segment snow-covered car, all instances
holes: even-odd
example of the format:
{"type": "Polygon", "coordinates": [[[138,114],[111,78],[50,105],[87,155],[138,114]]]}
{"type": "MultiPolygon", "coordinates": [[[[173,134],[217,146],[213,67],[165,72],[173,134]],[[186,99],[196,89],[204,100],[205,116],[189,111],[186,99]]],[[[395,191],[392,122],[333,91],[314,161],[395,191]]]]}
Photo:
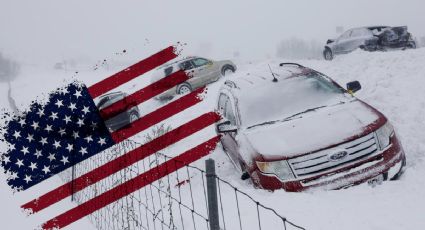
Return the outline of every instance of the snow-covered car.
{"type": "Polygon", "coordinates": [[[314,188],[339,189],[365,182],[376,183],[397,178],[402,174],[405,164],[405,154],[393,127],[384,115],[352,94],[362,88],[358,81],[348,82],[346,90],[328,77],[312,69],[291,63],[282,63],[270,73],[266,69],[260,73],[234,76],[231,80],[227,80],[219,91],[218,108],[224,119],[216,125],[217,132],[221,134],[221,145],[244,179],[251,178],[255,186],[270,190],[283,189],[287,191],[301,191],[314,188]]]}
{"type": "Polygon", "coordinates": [[[332,60],[335,55],[350,53],[358,48],[368,51],[383,51],[391,49],[399,49],[416,48],[416,44],[411,34],[407,30],[407,26],[396,27],[380,26],[376,26],[372,27],[364,27],[351,29],[345,32],[336,39],[328,39],[323,52],[325,60],[332,60]]]}
{"type": "Polygon", "coordinates": [[[152,82],[158,81],[158,80],[167,76],[179,70],[184,70],[190,77],[190,79],[163,93],[156,97],[158,100],[167,99],[171,98],[177,94],[183,94],[188,93],[196,89],[218,80],[220,76],[224,76],[235,72],[237,68],[233,62],[229,60],[215,61],[201,57],[192,56],[169,64],[164,65],[158,68],[152,78],[152,82]]]}
{"type": "MultiPolygon", "coordinates": [[[[136,104],[129,103],[129,106],[122,111],[116,111],[115,113],[117,115],[107,120],[105,124],[112,132],[119,129],[130,124],[136,120],[140,117],[140,112],[136,104]]],[[[128,96],[126,93],[120,91],[118,92],[114,92],[103,95],[99,97],[99,101],[97,103],[97,109],[101,110],[109,106],[118,101],[123,99],[128,96]]]]}

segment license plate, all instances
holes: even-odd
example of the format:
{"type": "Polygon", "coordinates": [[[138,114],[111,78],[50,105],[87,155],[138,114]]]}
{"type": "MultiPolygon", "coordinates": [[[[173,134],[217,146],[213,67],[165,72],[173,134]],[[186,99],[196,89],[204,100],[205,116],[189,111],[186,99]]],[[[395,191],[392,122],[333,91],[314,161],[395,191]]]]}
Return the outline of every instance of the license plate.
{"type": "Polygon", "coordinates": [[[375,187],[377,185],[383,184],[382,183],[384,180],[384,176],[382,174],[377,176],[373,178],[372,178],[367,181],[370,186],[375,187]]]}

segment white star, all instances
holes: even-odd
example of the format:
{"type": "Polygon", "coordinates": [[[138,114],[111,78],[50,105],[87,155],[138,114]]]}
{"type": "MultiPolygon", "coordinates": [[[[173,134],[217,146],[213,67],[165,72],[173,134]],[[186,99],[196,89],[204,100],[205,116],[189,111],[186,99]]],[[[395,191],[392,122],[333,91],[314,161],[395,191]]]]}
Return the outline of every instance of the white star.
{"type": "Polygon", "coordinates": [[[65,129],[60,128],[59,133],[61,136],[65,135],[66,134],[65,129]]]}
{"type": "Polygon", "coordinates": [[[59,109],[62,105],[63,107],[63,101],[58,99],[55,104],[59,109]]]}
{"type": "Polygon", "coordinates": [[[10,151],[12,151],[16,149],[14,144],[10,144],[9,147],[10,151]]]}
{"type": "Polygon", "coordinates": [[[66,148],[70,153],[73,149],[73,145],[72,144],[68,144],[66,148]]]}
{"type": "Polygon", "coordinates": [[[45,116],[44,111],[43,109],[39,109],[37,113],[39,116],[40,117],[42,117],[44,114],[45,116]]]}
{"type": "Polygon", "coordinates": [[[57,117],[58,113],[55,113],[53,111],[49,117],[53,119],[53,120],[58,119],[58,115],[57,117]]]}
{"type": "Polygon", "coordinates": [[[25,156],[28,152],[29,154],[28,148],[29,147],[22,147],[21,151],[25,156]]]}
{"type": "Polygon", "coordinates": [[[49,173],[50,171],[49,167],[48,166],[44,166],[42,170],[45,174],[49,173]]]}
{"type": "Polygon", "coordinates": [[[37,158],[37,159],[42,156],[42,154],[40,150],[36,150],[36,153],[34,154],[37,158]]]}
{"type": "Polygon", "coordinates": [[[89,142],[93,141],[92,137],[93,136],[89,135],[88,136],[84,138],[87,142],[87,143],[91,143],[89,142]]]}
{"type": "Polygon", "coordinates": [[[69,103],[71,104],[67,107],[72,111],[76,109],[76,104],[74,103],[69,103]]]}
{"type": "Polygon", "coordinates": [[[26,181],[27,185],[31,180],[32,182],[32,180],[30,175],[26,175],[24,179],[22,180],[26,181]]]}
{"type": "Polygon", "coordinates": [[[32,171],[34,171],[34,169],[37,169],[37,164],[36,163],[32,163],[31,161],[29,168],[31,168],[32,171]]]}
{"type": "Polygon", "coordinates": [[[39,141],[43,146],[48,143],[47,140],[47,138],[41,137],[41,140],[39,141]]]}
{"type": "Polygon", "coordinates": [[[106,139],[104,138],[99,138],[98,144],[99,143],[102,147],[102,145],[106,144],[106,139]]]}
{"type": "Polygon", "coordinates": [[[34,140],[33,135],[29,134],[28,135],[26,139],[28,140],[29,144],[30,143],[34,140]]]}
{"type": "Polygon", "coordinates": [[[50,153],[48,157],[47,157],[50,161],[50,162],[56,159],[55,156],[56,155],[52,153],[51,155],[50,153]]]}
{"type": "Polygon", "coordinates": [[[9,178],[10,180],[14,180],[18,178],[18,173],[16,172],[12,172],[9,178]]]}
{"type": "Polygon", "coordinates": [[[63,162],[64,165],[68,163],[69,163],[68,159],[69,158],[64,156],[63,155],[62,160],[59,161],[63,162]]]}
{"type": "Polygon", "coordinates": [[[73,132],[73,136],[75,140],[76,139],[80,137],[79,136],[78,132],[73,132]]]}
{"type": "Polygon", "coordinates": [[[85,115],[86,114],[89,112],[89,107],[84,106],[82,110],[82,113],[83,111],[85,115]]]}
{"type": "Polygon", "coordinates": [[[19,123],[21,126],[22,127],[26,124],[24,119],[21,119],[19,122],[19,123]]]}
{"type": "Polygon", "coordinates": [[[60,146],[61,148],[60,141],[56,141],[55,139],[53,146],[56,148],[54,149],[58,149],[60,146]]]}
{"type": "Polygon", "coordinates": [[[82,96],[81,91],[77,90],[76,90],[75,94],[73,95],[77,97],[77,99],[82,96]]]}
{"type": "Polygon", "coordinates": [[[84,124],[84,119],[78,119],[78,122],[77,123],[79,127],[82,127],[84,124]]]}
{"type": "Polygon", "coordinates": [[[62,120],[64,120],[67,125],[69,121],[70,123],[71,121],[71,116],[66,116],[65,114],[65,118],[62,120]]]}
{"type": "Polygon", "coordinates": [[[67,94],[68,93],[68,89],[67,88],[64,88],[60,89],[60,92],[63,94],[67,94]]]}
{"type": "Polygon", "coordinates": [[[82,146],[79,152],[83,155],[87,154],[88,152],[87,153],[87,148],[84,148],[82,146]]]}
{"type": "Polygon", "coordinates": [[[94,131],[97,127],[97,123],[96,122],[92,122],[91,126],[94,131]]]}
{"type": "Polygon", "coordinates": [[[1,160],[5,163],[3,164],[7,164],[11,162],[10,159],[10,157],[6,156],[1,160]]]}
{"type": "Polygon", "coordinates": [[[35,131],[38,127],[39,129],[39,123],[34,121],[32,125],[31,125],[35,131]]]}
{"type": "Polygon", "coordinates": [[[16,163],[15,163],[18,167],[19,168],[22,166],[24,166],[23,161],[24,160],[19,160],[18,158],[16,163]]]}
{"type": "Polygon", "coordinates": [[[20,132],[19,131],[15,131],[13,135],[15,138],[15,139],[19,139],[17,138],[21,137],[20,132]]]}
{"type": "Polygon", "coordinates": [[[53,131],[52,126],[53,125],[46,125],[45,131],[49,132],[48,133],[52,131],[53,131]]]}

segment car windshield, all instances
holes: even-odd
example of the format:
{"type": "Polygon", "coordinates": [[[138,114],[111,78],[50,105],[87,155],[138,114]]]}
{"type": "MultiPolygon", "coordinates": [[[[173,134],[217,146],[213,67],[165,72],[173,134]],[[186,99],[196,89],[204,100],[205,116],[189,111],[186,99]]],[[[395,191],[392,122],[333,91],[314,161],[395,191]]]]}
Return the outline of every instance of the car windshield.
{"type": "Polygon", "coordinates": [[[284,120],[289,117],[316,110],[329,105],[332,105],[347,101],[347,97],[344,94],[344,90],[329,80],[316,73],[302,76],[292,77],[280,80],[276,83],[268,82],[259,86],[255,86],[251,92],[245,91],[240,97],[239,103],[242,125],[249,128],[261,124],[270,124],[276,121],[284,120]]]}
{"type": "Polygon", "coordinates": [[[102,109],[124,98],[124,95],[120,93],[118,93],[116,94],[106,95],[100,99],[98,104],[97,105],[98,108],[101,109],[102,109]]]}

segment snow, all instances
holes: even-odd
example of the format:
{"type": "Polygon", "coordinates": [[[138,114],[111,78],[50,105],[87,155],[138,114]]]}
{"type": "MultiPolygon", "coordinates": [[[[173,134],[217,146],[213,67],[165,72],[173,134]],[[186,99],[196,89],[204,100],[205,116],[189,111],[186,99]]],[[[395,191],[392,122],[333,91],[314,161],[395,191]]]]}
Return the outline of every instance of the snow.
{"type": "Polygon", "coordinates": [[[354,101],[348,101],[344,104],[335,105],[305,114],[292,120],[284,122],[280,122],[270,125],[259,126],[246,130],[245,133],[255,149],[264,156],[290,157],[324,148],[331,145],[340,143],[363,132],[363,128],[375,122],[379,118],[376,114],[360,102],[356,100],[354,101]]]}
{"type": "MultiPolygon", "coordinates": [[[[216,149],[210,157],[216,160],[218,175],[267,206],[271,207],[292,221],[308,229],[345,230],[372,229],[392,230],[399,229],[425,229],[425,177],[425,133],[425,97],[423,89],[425,82],[425,49],[375,53],[357,51],[347,55],[337,56],[332,62],[321,60],[297,60],[300,64],[313,68],[329,76],[341,85],[354,80],[359,80],[363,88],[355,95],[385,114],[394,127],[407,155],[407,171],[400,180],[387,182],[373,188],[364,184],[347,189],[335,191],[318,190],[301,193],[289,193],[281,190],[273,192],[255,189],[249,181],[240,181],[240,175],[220,148],[216,149]]],[[[55,177],[50,179],[40,187],[35,187],[28,192],[13,194],[6,185],[3,173],[0,177],[0,210],[2,229],[32,229],[54,215],[75,205],[67,199],[36,215],[28,217],[19,210],[19,206],[49,189],[60,184],[60,179],[55,177]]],[[[75,78],[73,73],[66,73],[27,66],[22,75],[12,83],[14,89],[13,93],[20,108],[25,108],[36,95],[46,92],[46,88],[52,89],[74,78],[91,84],[111,73],[104,71],[81,71],[75,78]]],[[[180,115],[167,119],[166,124],[174,128],[195,114],[202,114],[202,111],[215,109],[218,90],[226,79],[230,79],[236,75],[230,75],[210,85],[204,102],[180,115]]],[[[184,140],[166,150],[167,153],[177,153],[193,146],[200,140],[205,140],[215,134],[212,126],[196,135],[184,140]]],[[[254,63],[239,63],[237,75],[268,64],[275,66],[281,62],[295,60],[268,60],[254,63]]],[[[242,217],[246,226],[255,226],[256,214],[251,211],[250,202],[241,199],[242,217]]],[[[130,93],[145,85],[150,83],[150,79],[146,79],[129,83],[119,89],[130,93]]],[[[7,84],[0,82],[0,108],[8,108],[7,93],[7,84]]],[[[93,228],[86,218],[71,225],[67,229],[88,229],[93,228]]],[[[234,190],[223,190],[223,202],[230,206],[234,200],[234,190]]],[[[142,113],[148,113],[161,104],[155,101],[141,105],[142,113]]],[[[264,214],[263,229],[273,229],[273,222],[264,214]]],[[[200,183],[192,183],[194,191],[201,188],[200,183]]],[[[201,160],[194,164],[202,168],[205,161],[201,160]]],[[[228,218],[235,218],[236,213],[227,213],[228,218]]],[[[4,150],[6,146],[0,143],[0,150],[4,150]]]]}

